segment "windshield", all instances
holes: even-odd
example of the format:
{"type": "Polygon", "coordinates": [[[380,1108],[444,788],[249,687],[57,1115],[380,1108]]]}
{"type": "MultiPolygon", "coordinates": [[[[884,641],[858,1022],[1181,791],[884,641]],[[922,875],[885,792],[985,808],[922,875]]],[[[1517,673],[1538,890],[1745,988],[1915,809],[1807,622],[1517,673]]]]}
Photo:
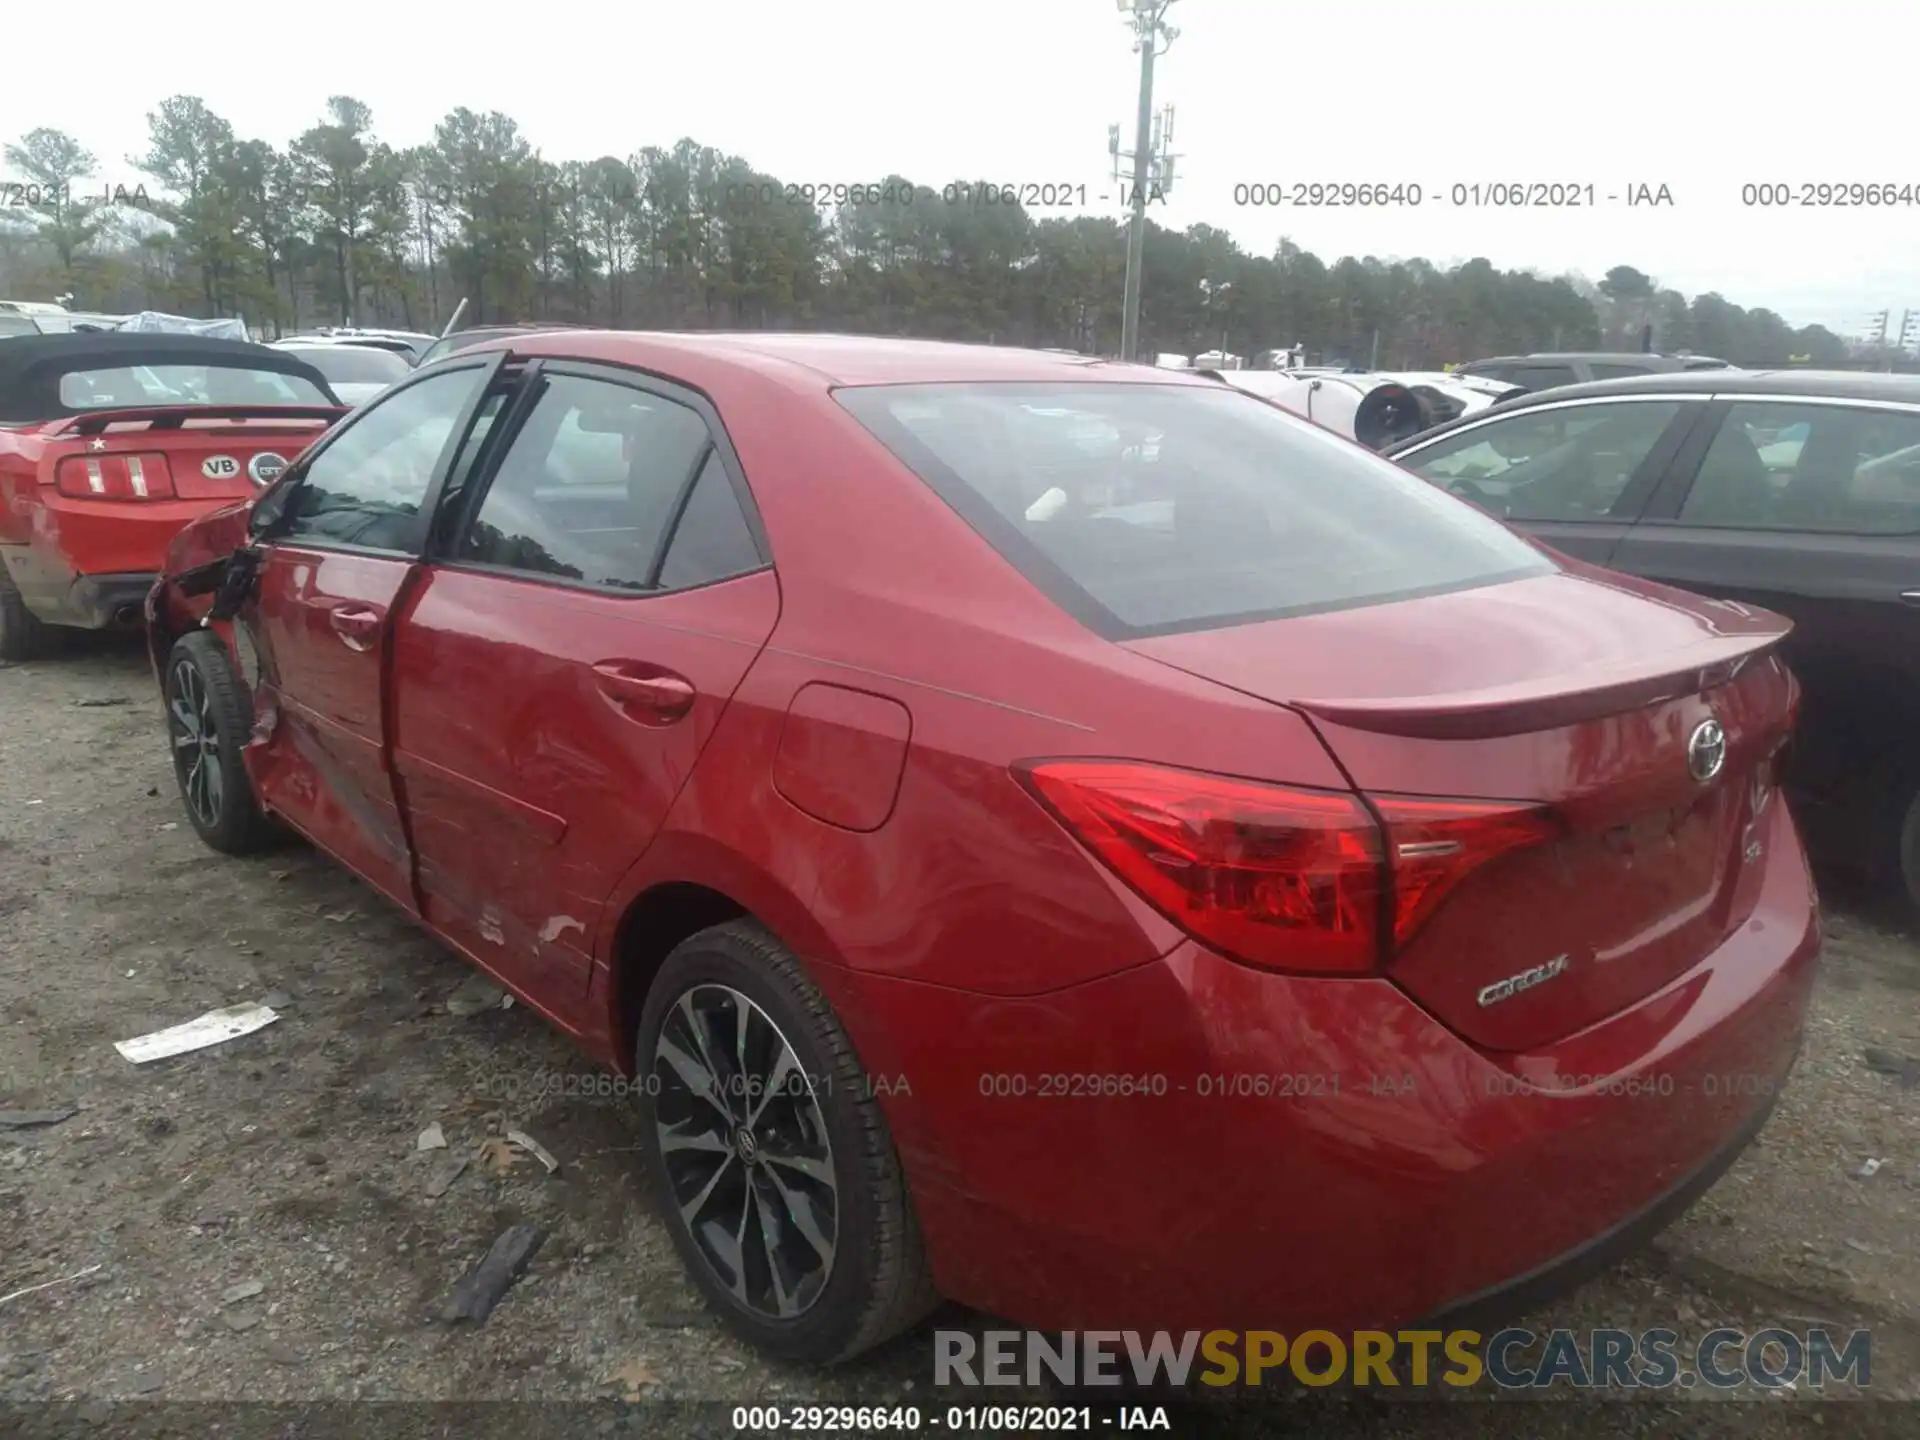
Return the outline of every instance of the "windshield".
{"type": "Polygon", "coordinates": [[[300,376],[242,366],[164,365],[118,367],[72,371],[60,377],[60,404],[70,410],[180,404],[332,406],[335,402],[310,381],[300,376]]]}
{"type": "Polygon", "coordinates": [[[322,372],[330,382],[357,384],[391,384],[408,375],[410,370],[404,359],[386,349],[357,345],[294,347],[282,347],[322,372]]]}
{"type": "Polygon", "coordinates": [[[883,386],[839,390],[841,403],[1057,603],[1104,633],[1140,635],[1377,603],[1552,572],[1553,562],[1494,520],[1442,494],[1383,459],[1257,399],[1222,387],[1099,384],[883,386]]]}

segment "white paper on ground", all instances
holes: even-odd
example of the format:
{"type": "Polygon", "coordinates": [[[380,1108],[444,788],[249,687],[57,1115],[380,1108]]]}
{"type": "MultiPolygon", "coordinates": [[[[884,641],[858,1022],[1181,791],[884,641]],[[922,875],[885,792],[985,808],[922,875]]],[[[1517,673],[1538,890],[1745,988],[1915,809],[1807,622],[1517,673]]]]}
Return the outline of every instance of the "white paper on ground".
{"type": "Polygon", "coordinates": [[[115,1048],[130,1062],[140,1064],[204,1048],[254,1032],[279,1018],[275,1011],[256,1002],[248,1002],[216,1010],[179,1025],[115,1043],[115,1048]]]}

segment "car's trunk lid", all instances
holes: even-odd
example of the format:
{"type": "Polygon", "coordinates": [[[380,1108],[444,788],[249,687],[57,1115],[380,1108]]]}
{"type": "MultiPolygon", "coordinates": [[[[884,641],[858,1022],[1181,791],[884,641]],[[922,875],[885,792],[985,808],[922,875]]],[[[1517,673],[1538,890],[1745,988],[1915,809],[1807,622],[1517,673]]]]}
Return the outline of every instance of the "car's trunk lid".
{"type": "Polygon", "coordinates": [[[105,411],[64,422],[52,430],[41,462],[42,478],[51,484],[63,460],[163,455],[174,498],[230,500],[247,497],[271,479],[347,411],[330,407],[211,407],[199,405],[105,411]]]}
{"type": "Polygon", "coordinates": [[[1307,714],[1357,789],[1374,797],[1426,796],[1544,806],[1552,823],[1545,838],[1509,849],[1462,875],[1391,956],[1388,975],[1461,1035],[1491,1049],[1523,1050],[1550,1043],[1633,1004],[1697,963],[1747,917],[1758,878],[1759,814],[1772,800],[1772,757],[1790,726],[1796,686],[1771,651],[1790,626],[1781,617],[1573,566],[1563,573],[1419,599],[1128,642],[1135,652],[1307,714]],[[1707,746],[1709,721],[1724,734],[1724,758],[1709,776],[1688,754],[1707,746]]]}

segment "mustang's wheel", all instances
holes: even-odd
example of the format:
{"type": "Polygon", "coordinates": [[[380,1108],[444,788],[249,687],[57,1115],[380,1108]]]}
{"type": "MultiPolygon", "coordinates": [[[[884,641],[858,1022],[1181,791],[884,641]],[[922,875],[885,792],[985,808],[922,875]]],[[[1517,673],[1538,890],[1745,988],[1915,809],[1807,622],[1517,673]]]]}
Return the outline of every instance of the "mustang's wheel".
{"type": "Polygon", "coordinates": [[[274,838],[274,830],[259,808],[239,754],[251,731],[251,708],[218,637],[197,630],[177,641],[168,658],[164,689],[169,734],[178,785],[191,824],[202,840],[214,849],[233,855],[258,851],[274,838]]]}
{"type": "Polygon", "coordinates": [[[696,1282],[737,1334],[776,1355],[815,1364],[842,1360],[887,1340],[922,1319],[936,1304],[901,1168],[874,1092],[838,1019],[792,955],[758,925],[742,920],[698,933],[671,953],[651,989],[635,1042],[640,1104],[651,1142],[647,1160],[664,1218],[696,1282]]]}
{"type": "Polygon", "coordinates": [[[51,647],[49,628],[30,612],[4,565],[0,562],[0,660],[14,662],[30,660],[44,655],[51,647]]]}

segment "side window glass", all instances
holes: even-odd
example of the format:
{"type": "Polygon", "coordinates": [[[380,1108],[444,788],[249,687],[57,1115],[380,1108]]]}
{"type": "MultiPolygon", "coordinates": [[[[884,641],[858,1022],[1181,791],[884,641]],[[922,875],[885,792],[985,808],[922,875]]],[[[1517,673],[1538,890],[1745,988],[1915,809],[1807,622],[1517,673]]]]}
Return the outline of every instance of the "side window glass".
{"type": "Polygon", "coordinates": [[[382,549],[407,549],[434,469],[462,413],[486,375],[476,367],[433,377],[400,391],[364,411],[307,469],[290,501],[281,538],[330,541],[382,549]]]}
{"type": "Polygon", "coordinates": [[[1649,373],[1649,367],[1628,363],[1592,362],[1588,367],[1595,381],[1643,375],[1649,373]]]}
{"type": "Polygon", "coordinates": [[[1402,462],[1421,477],[1510,519],[1544,521],[1598,520],[1610,517],[1629,481],[1681,410],[1681,403],[1652,401],[1529,411],[1464,433],[1423,450],[1402,462]]]}
{"type": "Polygon", "coordinates": [[[1920,416],[1903,412],[1785,403],[1742,402],[1731,405],[1678,516],[1683,523],[1717,527],[1864,534],[1907,534],[1920,532],[1920,416]]]}
{"type": "Polygon", "coordinates": [[[763,561],[718,454],[710,452],[671,541],[660,578],[661,587],[672,589],[710,583],[759,568],[763,561]]]}
{"type": "Polygon", "coordinates": [[[601,586],[633,590],[649,588],[651,566],[683,488],[710,442],[704,420],[687,406],[616,383],[561,374],[545,380],[542,393],[503,458],[456,553],[464,561],[601,586]]]}

